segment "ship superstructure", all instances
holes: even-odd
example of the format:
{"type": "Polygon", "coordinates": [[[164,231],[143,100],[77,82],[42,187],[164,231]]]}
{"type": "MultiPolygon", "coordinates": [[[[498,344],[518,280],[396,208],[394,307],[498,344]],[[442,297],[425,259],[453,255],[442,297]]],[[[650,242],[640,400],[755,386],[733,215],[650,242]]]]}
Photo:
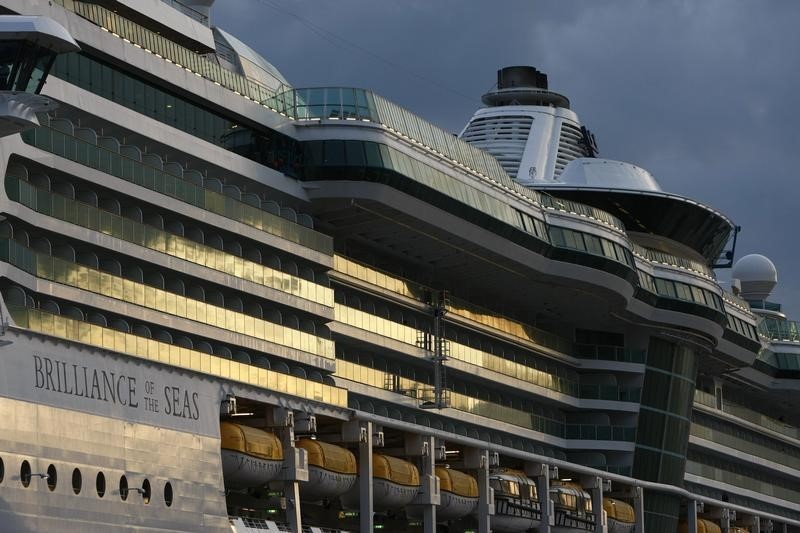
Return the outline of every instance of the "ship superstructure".
{"type": "Polygon", "coordinates": [[[653,177],[635,165],[597,159],[597,146],[564,97],[548,90],[545,75],[525,66],[501,70],[497,85],[459,139],[367,89],[292,87],[274,66],[234,36],[210,25],[211,2],[0,0],[4,13],[43,17],[62,28],[81,48],[57,57],[41,93],[56,109],[37,115],[38,124],[0,140],[4,192],[0,196],[0,288],[3,322],[0,344],[0,519],[13,531],[151,530],[156,531],[373,531],[675,531],[682,521],[690,532],[712,525],[755,532],[800,530],[800,476],[793,465],[800,448],[792,399],[771,419],[769,403],[795,387],[784,345],[770,337],[776,312],[748,297],[744,278],[739,296],[723,290],[712,268],[736,227],[713,208],[662,191],[653,177]]]}

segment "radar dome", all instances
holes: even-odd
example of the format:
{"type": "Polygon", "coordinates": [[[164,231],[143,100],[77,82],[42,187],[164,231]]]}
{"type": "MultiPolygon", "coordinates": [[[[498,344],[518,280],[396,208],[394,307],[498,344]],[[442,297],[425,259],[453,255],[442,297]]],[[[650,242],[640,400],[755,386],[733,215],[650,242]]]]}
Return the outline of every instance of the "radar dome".
{"type": "Polygon", "coordinates": [[[733,268],[732,277],[739,280],[741,285],[741,295],[745,300],[758,301],[765,300],[769,295],[777,283],[777,271],[775,266],[769,258],[759,254],[750,254],[739,259],[735,264],[733,268]]]}

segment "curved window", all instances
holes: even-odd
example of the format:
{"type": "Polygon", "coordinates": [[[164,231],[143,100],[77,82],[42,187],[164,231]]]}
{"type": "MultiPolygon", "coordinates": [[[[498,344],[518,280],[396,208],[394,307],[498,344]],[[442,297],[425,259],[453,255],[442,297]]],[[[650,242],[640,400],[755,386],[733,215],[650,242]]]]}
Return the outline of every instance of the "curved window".
{"type": "Polygon", "coordinates": [[[20,472],[20,480],[23,486],[27,488],[30,484],[31,480],[31,468],[29,462],[26,460],[24,460],[21,465],[20,472]]]}
{"type": "Polygon", "coordinates": [[[172,486],[170,482],[166,482],[164,489],[164,500],[167,507],[171,507],[173,500],[173,491],[172,486]]]}
{"type": "Polygon", "coordinates": [[[119,489],[120,497],[122,501],[126,501],[128,496],[128,484],[126,476],[122,474],[119,481],[119,489]]]}
{"type": "Polygon", "coordinates": [[[55,490],[57,485],[57,472],[56,468],[53,464],[49,464],[47,471],[47,484],[48,488],[51,492],[55,490]]]}
{"type": "Polygon", "coordinates": [[[96,479],[96,489],[98,497],[103,498],[106,490],[106,483],[104,474],[102,472],[98,472],[96,479]]]}
{"type": "Polygon", "coordinates": [[[82,487],[82,475],[79,469],[75,468],[72,474],[72,489],[76,495],[80,494],[82,487]]]}

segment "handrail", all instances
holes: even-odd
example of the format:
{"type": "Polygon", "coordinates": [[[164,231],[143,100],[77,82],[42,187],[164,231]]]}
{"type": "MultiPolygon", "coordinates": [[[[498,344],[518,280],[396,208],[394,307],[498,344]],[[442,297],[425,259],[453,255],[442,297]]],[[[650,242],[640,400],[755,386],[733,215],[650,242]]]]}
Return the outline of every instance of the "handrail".
{"type": "Polygon", "coordinates": [[[380,124],[416,145],[429,150],[482,179],[493,183],[500,188],[540,207],[567,212],[596,220],[624,232],[624,224],[616,217],[597,208],[572,201],[553,197],[548,194],[525,187],[514,181],[492,155],[459,138],[377,94],[365,89],[342,87],[316,87],[312,88],[295,88],[276,94],[270,106],[292,118],[299,121],[316,120],[365,121],[380,124]]]}
{"type": "Polygon", "coordinates": [[[208,26],[209,17],[191,7],[178,0],[160,0],[163,2],[180,11],[184,14],[197,21],[207,26],[208,26]]]}
{"type": "Polygon", "coordinates": [[[661,251],[649,248],[633,243],[633,249],[634,253],[650,262],[654,262],[691,271],[715,281],[715,276],[713,270],[707,265],[697,261],[661,251]]]}
{"type": "Polygon", "coordinates": [[[261,104],[268,104],[275,97],[275,91],[234,72],[230,71],[187,48],[180,45],[100,5],[76,0],[55,0],[58,4],[100,27],[129,41],[134,44],[200,76],[261,104]]]}

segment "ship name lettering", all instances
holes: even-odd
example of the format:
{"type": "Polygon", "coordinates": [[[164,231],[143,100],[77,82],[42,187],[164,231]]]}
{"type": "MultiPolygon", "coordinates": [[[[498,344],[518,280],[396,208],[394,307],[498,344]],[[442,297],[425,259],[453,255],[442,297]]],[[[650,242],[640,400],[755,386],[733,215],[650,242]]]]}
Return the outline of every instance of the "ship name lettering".
{"type": "Polygon", "coordinates": [[[117,404],[134,408],[138,408],[138,401],[136,397],[136,378],[117,373],[65,362],[43,356],[33,355],[34,363],[34,382],[35,388],[47,390],[64,394],[117,404]]]}
{"type": "Polygon", "coordinates": [[[196,420],[199,418],[198,392],[191,393],[187,390],[183,390],[179,387],[171,386],[164,386],[165,405],[164,412],[169,415],[196,420]]]}

